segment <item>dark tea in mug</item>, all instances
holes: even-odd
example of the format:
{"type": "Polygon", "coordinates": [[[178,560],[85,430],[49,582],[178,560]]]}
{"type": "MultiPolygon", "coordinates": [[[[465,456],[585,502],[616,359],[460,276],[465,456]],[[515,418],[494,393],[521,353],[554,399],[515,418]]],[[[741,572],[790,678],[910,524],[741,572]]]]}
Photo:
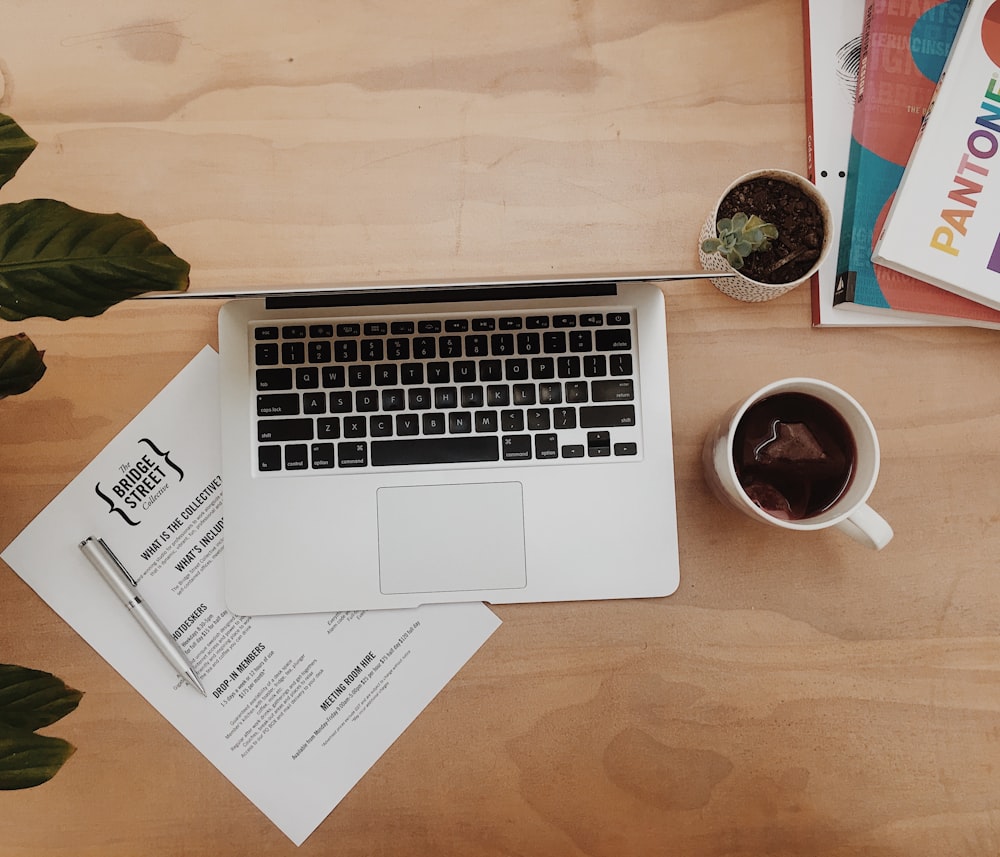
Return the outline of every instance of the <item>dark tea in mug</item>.
{"type": "Polygon", "coordinates": [[[837,410],[819,398],[805,393],[787,392],[767,396],[749,407],[734,432],[733,455],[736,474],[745,493],[761,509],[772,516],[784,520],[798,520],[815,516],[830,508],[846,491],[852,480],[857,452],[852,432],[837,410]]]}

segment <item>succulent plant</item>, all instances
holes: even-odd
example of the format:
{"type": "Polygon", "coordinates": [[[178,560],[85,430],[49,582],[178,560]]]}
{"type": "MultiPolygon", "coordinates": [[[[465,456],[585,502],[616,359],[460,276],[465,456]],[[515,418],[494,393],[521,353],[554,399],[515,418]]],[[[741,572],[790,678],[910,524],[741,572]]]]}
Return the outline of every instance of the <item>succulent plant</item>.
{"type": "Polygon", "coordinates": [[[704,240],[700,246],[704,253],[718,253],[726,259],[733,269],[738,270],[743,267],[745,258],[755,251],[769,249],[771,240],[777,238],[778,232],[774,225],[766,222],[756,215],[748,215],[740,211],[729,218],[722,218],[717,223],[717,237],[704,240]]]}

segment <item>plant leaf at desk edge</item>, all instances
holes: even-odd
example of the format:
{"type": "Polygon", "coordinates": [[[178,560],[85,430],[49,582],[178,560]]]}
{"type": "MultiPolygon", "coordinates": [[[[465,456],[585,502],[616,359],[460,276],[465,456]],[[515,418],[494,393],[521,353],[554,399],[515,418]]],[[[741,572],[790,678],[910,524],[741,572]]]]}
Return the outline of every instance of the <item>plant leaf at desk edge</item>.
{"type": "Polygon", "coordinates": [[[0,113],[0,188],[10,180],[36,147],[36,141],[26,134],[16,122],[8,116],[0,113]]]}
{"type": "Polygon", "coordinates": [[[33,731],[50,725],[76,709],[83,694],[79,691],[69,687],[60,679],[50,673],[10,664],[0,664],[0,727],[4,726],[19,730],[33,731]]]}
{"type": "Polygon", "coordinates": [[[63,739],[38,735],[31,731],[16,729],[0,724],[0,790],[13,790],[33,787],[49,781],[75,751],[74,747],[63,739]]]}
{"type": "Polygon", "coordinates": [[[143,222],[120,214],[102,214],[83,211],[56,200],[35,199],[0,205],[0,318],[15,321],[40,315],[62,320],[80,316],[95,316],[124,299],[152,291],[184,291],[188,287],[190,266],[159,241],[143,222]]]}
{"type": "Polygon", "coordinates": [[[40,380],[46,370],[43,358],[44,352],[38,350],[30,339],[23,332],[15,335],[0,338],[0,399],[28,391],[40,380]]]}

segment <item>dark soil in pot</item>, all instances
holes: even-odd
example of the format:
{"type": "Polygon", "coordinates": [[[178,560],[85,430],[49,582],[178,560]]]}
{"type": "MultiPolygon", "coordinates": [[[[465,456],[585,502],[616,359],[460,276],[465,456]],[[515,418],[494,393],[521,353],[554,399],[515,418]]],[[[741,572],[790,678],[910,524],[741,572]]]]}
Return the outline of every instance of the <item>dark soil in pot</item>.
{"type": "Polygon", "coordinates": [[[824,236],[824,222],[821,210],[811,198],[799,188],[780,179],[768,177],[757,177],[732,189],[721,202],[718,209],[718,219],[729,218],[736,213],[756,214],[766,222],[774,224],[778,230],[778,238],[772,241],[770,250],[753,252],[746,260],[739,272],[750,279],[769,284],[785,284],[802,278],[815,263],[821,253],[824,236]]]}

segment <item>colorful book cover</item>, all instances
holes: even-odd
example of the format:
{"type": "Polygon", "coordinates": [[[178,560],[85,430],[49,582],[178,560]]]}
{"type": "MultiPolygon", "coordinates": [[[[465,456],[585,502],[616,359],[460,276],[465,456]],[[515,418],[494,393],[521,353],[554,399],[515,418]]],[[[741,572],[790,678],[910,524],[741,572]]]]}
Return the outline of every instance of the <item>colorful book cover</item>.
{"type": "Polygon", "coordinates": [[[903,5],[890,0],[867,0],[864,18],[862,47],[838,263],[838,272],[834,301],[842,309],[918,319],[926,323],[1000,327],[1000,313],[871,261],[874,240],[900,182],[967,5],[966,0],[918,0],[903,5]]]}
{"type": "Polygon", "coordinates": [[[971,0],[929,111],[875,247],[874,261],[996,310],[1000,309],[1000,172],[994,159],[1000,149],[1000,0],[971,0]]]}
{"type": "MultiPolygon", "coordinates": [[[[827,200],[833,217],[835,231],[839,234],[846,182],[863,18],[866,0],[803,0],[804,55],[806,107],[808,175],[827,200]]],[[[909,317],[845,310],[834,305],[833,298],[837,272],[837,254],[831,251],[811,280],[812,325],[819,327],[842,326],[881,326],[921,323],[909,317]]]]}

